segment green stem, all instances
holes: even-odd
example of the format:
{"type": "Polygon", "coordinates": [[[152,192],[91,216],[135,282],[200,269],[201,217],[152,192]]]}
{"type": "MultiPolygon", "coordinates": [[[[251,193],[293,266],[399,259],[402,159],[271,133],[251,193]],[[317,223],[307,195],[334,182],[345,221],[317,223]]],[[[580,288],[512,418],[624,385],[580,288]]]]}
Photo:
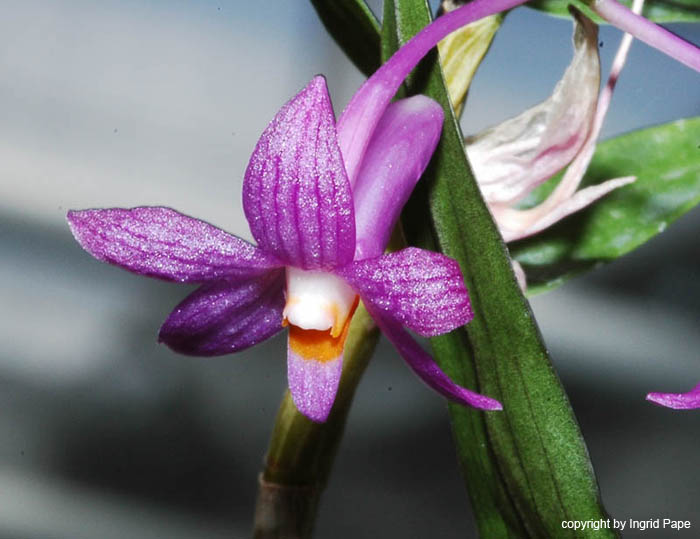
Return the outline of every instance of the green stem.
{"type": "Polygon", "coordinates": [[[311,538],[318,501],[327,481],[342,435],[355,391],[378,341],[379,332],[361,302],[352,319],[345,347],[343,371],[336,399],[328,420],[324,423],[314,423],[298,412],[292,401],[289,391],[285,393],[276,420],[260,480],[254,523],[254,539],[293,538],[311,538]]]}

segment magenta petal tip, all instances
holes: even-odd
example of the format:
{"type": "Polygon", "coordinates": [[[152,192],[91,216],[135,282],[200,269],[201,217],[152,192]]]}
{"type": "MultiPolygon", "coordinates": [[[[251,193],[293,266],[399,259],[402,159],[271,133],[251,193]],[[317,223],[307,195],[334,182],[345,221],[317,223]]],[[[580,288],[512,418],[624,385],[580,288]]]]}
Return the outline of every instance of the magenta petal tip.
{"type": "Polygon", "coordinates": [[[369,312],[385,335],[394,345],[415,374],[429,387],[450,400],[473,408],[490,411],[502,410],[503,408],[500,402],[492,398],[477,393],[454,383],[440,368],[433,359],[399,324],[383,314],[375,307],[365,304],[369,312]]]}
{"type": "Polygon", "coordinates": [[[646,400],[661,406],[678,410],[696,409],[700,408],[700,383],[697,386],[687,393],[666,393],[654,392],[650,393],[646,396],[646,400]]]}
{"type": "Polygon", "coordinates": [[[482,396],[482,400],[481,404],[475,407],[488,411],[503,411],[503,405],[498,401],[489,397],[482,396]]]}

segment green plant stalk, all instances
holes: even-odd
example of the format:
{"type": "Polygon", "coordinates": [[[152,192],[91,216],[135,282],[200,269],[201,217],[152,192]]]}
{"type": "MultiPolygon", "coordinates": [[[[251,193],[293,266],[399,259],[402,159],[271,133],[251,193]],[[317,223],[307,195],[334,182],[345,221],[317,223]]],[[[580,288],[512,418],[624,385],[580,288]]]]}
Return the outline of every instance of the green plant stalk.
{"type": "MultiPolygon", "coordinates": [[[[467,162],[461,131],[451,107],[436,55],[431,53],[407,81],[408,94],[420,93],[430,96],[444,106],[445,120],[441,141],[424,176],[401,218],[410,244],[426,247],[434,246],[460,263],[476,314],[469,326],[431,340],[436,359],[452,379],[502,401],[503,412],[481,413],[450,406],[455,441],[481,533],[486,537],[613,537],[612,530],[575,532],[561,528],[562,520],[608,518],[602,506],[587,450],[566,395],[552,366],[534,318],[516,282],[506,248],[484,202],[467,162]]],[[[430,12],[425,0],[385,0],[383,52],[401,44],[430,22],[430,12]]]]}
{"type": "Polygon", "coordinates": [[[378,342],[379,332],[361,302],[352,319],[345,346],[342,376],[334,405],[326,423],[315,423],[298,412],[291,398],[289,391],[285,392],[274,426],[260,481],[254,521],[254,535],[255,539],[292,538],[309,538],[312,534],[319,498],[326,484],[342,435],[356,389],[378,342]]]}

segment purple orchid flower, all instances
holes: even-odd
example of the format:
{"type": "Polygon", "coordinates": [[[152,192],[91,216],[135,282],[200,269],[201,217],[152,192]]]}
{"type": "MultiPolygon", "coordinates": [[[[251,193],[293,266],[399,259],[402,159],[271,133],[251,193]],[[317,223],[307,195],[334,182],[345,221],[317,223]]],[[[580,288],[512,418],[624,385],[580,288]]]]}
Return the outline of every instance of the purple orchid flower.
{"type": "Polygon", "coordinates": [[[520,3],[516,0],[487,3],[479,0],[429,25],[380,68],[356,93],[337,125],[324,77],[316,77],[280,110],[258,140],[244,176],[243,207],[257,247],[204,222],[163,207],[96,209],[68,212],[68,222],[78,243],[94,257],[132,272],[169,281],[202,284],[172,311],[160,330],[159,340],[177,352],[204,357],[238,352],[268,338],[289,325],[287,364],[289,388],[298,410],[315,422],[325,421],[333,405],[342,370],[343,349],[350,321],[360,298],[376,322],[418,376],[432,388],[453,401],[485,410],[501,410],[500,402],[455,385],[404,328],[425,336],[438,335],[470,322],[472,315],[468,294],[457,262],[441,254],[413,248],[382,255],[401,209],[429,161],[440,136],[443,119],[442,107],[422,95],[390,103],[400,84],[417,62],[443,37],[465,23],[520,3]]]}
{"type": "Polygon", "coordinates": [[[341,376],[344,342],[359,296],[382,330],[397,347],[411,368],[430,386],[452,400],[483,409],[500,409],[500,403],[455,385],[402,327],[424,336],[439,335],[469,322],[473,315],[458,263],[441,254],[412,248],[386,255],[382,254],[399,212],[426,166],[439,139],[443,118],[441,106],[426,97],[417,96],[393,103],[384,111],[362,160],[355,186],[351,187],[337,139],[335,120],[324,77],[316,77],[280,110],[259,139],[244,176],[243,207],[258,247],[204,222],[163,207],[69,211],[68,220],[76,240],[94,257],[139,274],[171,281],[203,284],[173,310],[159,331],[159,340],[177,352],[204,357],[238,352],[274,335],[288,324],[288,382],[296,407],[313,421],[325,421],[332,406],[341,376]]]}
{"type": "Polygon", "coordinates": [[[700,408],[700,383],[690,391],[685,393],[660,393],[656,392],[648,394],[646,398],[649,401],[665,407],[681,410],[682,409],[696,409],[700,408]]]}

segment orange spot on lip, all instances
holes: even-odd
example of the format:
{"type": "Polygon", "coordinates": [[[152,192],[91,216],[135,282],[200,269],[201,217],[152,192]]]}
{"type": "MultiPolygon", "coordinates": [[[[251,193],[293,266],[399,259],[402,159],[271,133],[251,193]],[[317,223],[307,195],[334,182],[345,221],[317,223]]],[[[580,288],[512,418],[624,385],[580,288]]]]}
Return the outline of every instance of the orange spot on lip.
{"type": "Polygon", "coordinates": [[[339,333],[335,327],[328,330],[321,330],[303,329],[291,324],[289,326],[289,345],[293,352],[305,359],[310,360],[314,360],[323,362],[333,360],[342,354],[350,323],[355,310],[359,302],[357,297],[343,326],[339,333]]]}

